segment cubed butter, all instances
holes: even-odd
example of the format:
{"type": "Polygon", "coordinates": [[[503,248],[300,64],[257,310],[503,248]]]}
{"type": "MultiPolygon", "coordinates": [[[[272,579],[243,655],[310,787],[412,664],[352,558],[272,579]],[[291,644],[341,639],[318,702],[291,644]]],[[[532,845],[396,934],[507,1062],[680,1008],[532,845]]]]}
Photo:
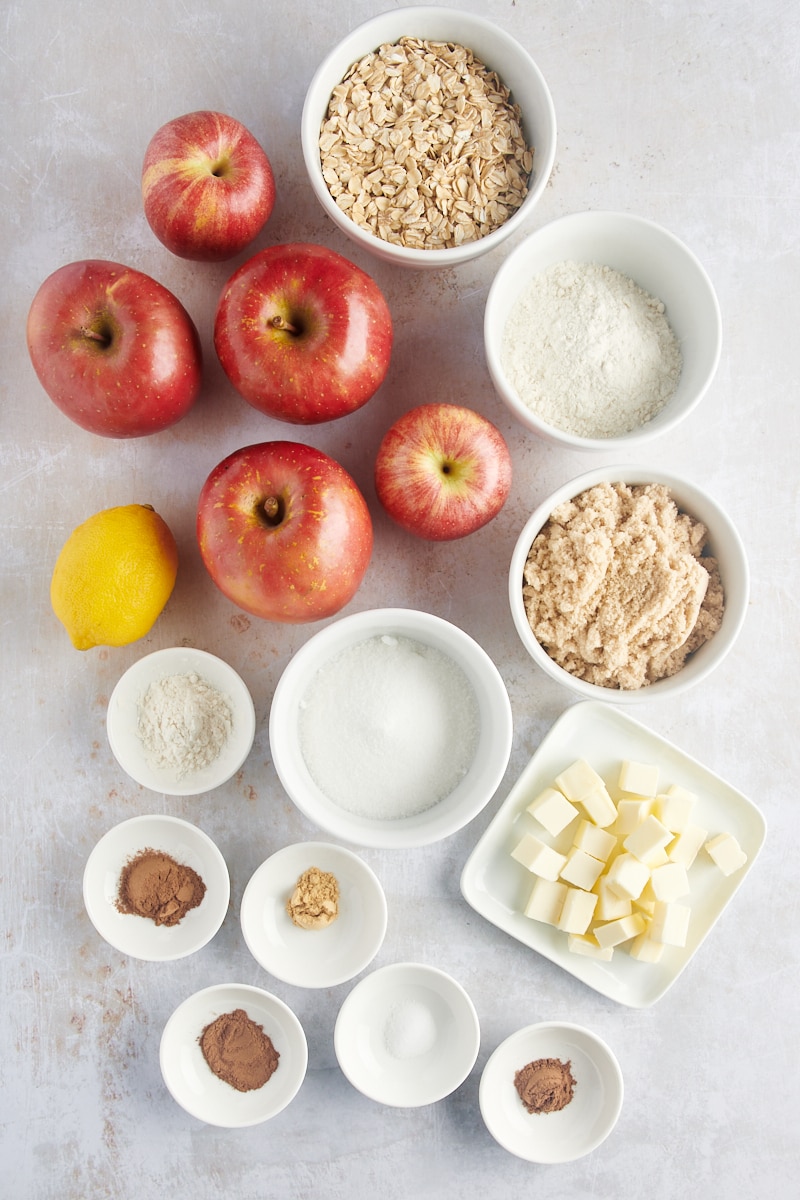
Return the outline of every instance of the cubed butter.
{"type": "Polygon", "coordinates": [[[619,787],[622,792],[644,797],[655,797],[658,791],[659,768],[655,765],[626,760],[621,765],[619,777],[619,787]]]}
{"type": "Polygon", "coordinates": [[[600,786],[585,795],[579,802],[589,818],[598,827],[605,828],[613,824],[617,818],[617,809],[602,781],[600,786]]]}
{"type": "Polygon", "coordinates": [[[672,833],[656,818],[650,813],[641,823],[638,827],[623,840],[623,846],[626,851],[642,861],[645,862],[668,844],[672,839],[672,833]]]}
{"type": "Polygon", "coordinates": [[[541,878],[537,878],[534,884],[524,911],[525,916],[530,918],[553,926],[557,925],[568,889],[568,885],[560,881],[552,881],[541,878]]]}
{"type": "Polygon", "coordinates": [[[573,763],[564,771],[556,777],[555,785],[570,801],[579,802],[587,795],[599,787],[604,788],[603,780],[585,759],[579,759],[573,763]]]}
{"type": "Polygon", "coordinates": [[[708,837],[708,831],[696,825],[689,825],[679,833],[667,847],[668,856],[670,860],[682,864],[687,871],[692,866],[699,851],[708,837]]]}
{"type": "Polygon", "coordinates": [[[644,860],[645,864],[652,870],[669,862],[669,857],[667,847],[663,846],[657,846],[644,860]]]}
{"type": "Polygon", "coordinates": [[[629,915],[607,923],[595,926],[593,933],[599,945],[604,948],[614,947],[623,943],[643,932],[646,927],[646,920],[641,914],[633,913],[629,915]]]}
{"type": "Polygon", "coordinates": [[[511,852],[511,856],[534,874],[548,880],[557,880],[561,871],[567,860],[566,857],[531,834],[525,834],[511,852]]]}
{"type": "Polygon", "coordinates": [[[567,882],[587,891],[593,887],[604,868],[604,863],[577,847],[573,846],[569,851],[565,862],[560,871],[560,877],[567,882]]]}
{"type": "Polygon", "coordinates": [[[611,852],[615,848],[617,841],[616,836],[588,821],[582,819],[579,823],[573,839],[573,845],[583,850],[588,854],[604,863],[606,862],[611,852]]]}
{"type": "Polygon", "coordinates": [[[691,910],[688,906],[675,902],[656,902],[648,930],[650,938],[665,945],[685,947],[691,910]]]}
{"type": "Polygon", "coordinates": [[[624,853],[615,858],[608,870],[606,877],[608,888],[620,898],[630,900],[638,898],[650,877],[650,870],[641,860],[629,853],[624,853]]]}
{"type": "Polygon", "coordinates": [[[747,855],[741,848],[736,838],[731,833],[721,833],[705,843],[705,849],[716,865],[725,876],[729,876],[742,867],[747,861],[747,855]]]}
{"type": "Polygon", "coordinates": [[[653,807],[653,814],[669,829],[674,833],[680,833],[689,825],[694,806],[697,800],[696,795],[682,788],[672,785],[665,793],[657,795],[653,807]]]}
{"type": "Polygon", "coordinates": [[[680,864],[673,862],[667,862],[666,864],[652,869],[649,884],[655,901],[673,902],[689,894],[690,890],[688,875],[685,868],[680,864]]]}
{"type": "Polygon", "coordinates": [[[620,836],[625,836],[634,831],[647,815],[651,813],[652,801],[647,799],[624,797],[617,802],[617,817],[615,825],[615,832],[620,836]]]}
{"type": "Polygon", "coordinates": [[[604,961],[611,961],[614,952],[612,946],[604,948],[600,947],[595,938],[591,935],[569,934],[568,939],[568,950],[572,953],[604,961]]]}
{"type": "Polygon", "coordinates": [[[645,930],[634,938],[628,948],[628,952],[632,958],[642,962],[653,963],[659,962],[663,954],[664,944],[653,940],[649,935],[649,931],[645,930]]]}
{"type": "Polygon", "coordinates": [[[571,886],[567,891],[557,924],[559,929],[568,933],[577,934],[585,934],[593,918],[598,898],[595,894],[571,886]]]}
{"type": "Polygon", "coordinates": [[[629,897],[621,897],[609,887],[607,875],[601,875],[594,888],[598,897],[598,901],[595,913],[596,918],[603,921],[610,921],[630,914],[632,910],[632,904],[629,897]]]}
{"type": "Polygon", "coordinates": [[[555,788],[547,787],[527,806],[527,811],[554,837],[558,836],[578,815],[578,811],[562,793],[555,788]]]}

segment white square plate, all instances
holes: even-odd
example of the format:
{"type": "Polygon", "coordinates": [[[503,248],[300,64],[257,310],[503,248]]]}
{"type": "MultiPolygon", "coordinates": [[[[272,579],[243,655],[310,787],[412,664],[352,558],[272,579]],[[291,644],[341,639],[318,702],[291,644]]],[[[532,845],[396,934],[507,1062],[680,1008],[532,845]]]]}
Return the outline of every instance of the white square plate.
{"type": "Polygon", "coordinates": [[[633,1008],[645,1008],[659,999],[680,975],[744,880],[765,840],[766,821],[752,802],[704,766],[615,707],[590,700],[572,706],[554,723],[466,862],[461,877],[461,894],[480,915],[602,994],[633,1008]],[[692,893],[684,901],[692,910],[686,947],[666,947],[660,963],[638,962],[621,946],[608,963],[570,953],[565,933],[522,914],[534,877],[511,857],[511,851],[526,831],[564,851],[571,843],[575,826],[571,825],[555,840],[525,811],[527,804],[577,758],[585,758],[605,780],[613,797],[620,764],[626,759],[659,765],[661,791],[673,783],[698,794],[693,822],[708,830],[709,836],[730,831],[748,856],[745,866],[726,878],[702,849],[689,872],[692,893]]]}

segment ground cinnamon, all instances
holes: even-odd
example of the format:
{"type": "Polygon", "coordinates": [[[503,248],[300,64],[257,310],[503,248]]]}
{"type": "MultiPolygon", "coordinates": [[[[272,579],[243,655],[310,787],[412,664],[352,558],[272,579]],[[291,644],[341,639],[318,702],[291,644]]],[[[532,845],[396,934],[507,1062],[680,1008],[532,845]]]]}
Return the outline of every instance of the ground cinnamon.
{"type": "Polygon", "coordinates": [[[206,886],[200,876],[191,868],[178,862],[168,854],[148,848],[135,855],[123,868],[118,885],[117,909],[124,914],[141,916],[153,920],[156,925],[173,926],[179,923],[188,912],[200,904],[205,894],[206,886]]]}
{"type": "Polygon", "coordinates": [[[576,1082],[571,1073],[571,1062],[564,1062],[555,1058],[545,1058],[530,1062],[514,1074],[514,1085],[524,1106],[529,1113],[538,1114],[559,1111],[568,1105],[572,1099],[576,1082]]]}
{"type": "Polygon", "coordinates": [[[252,1020],[243,1009],[236,1009],[218,1017],[203,1029],[199,1041],[204,1058],[213,1073],[238,1091],[244,1092],[260,1088],[271,1078],[278,1066],[280,1057],[271,1040],[262,1027],[252,1020]]]}

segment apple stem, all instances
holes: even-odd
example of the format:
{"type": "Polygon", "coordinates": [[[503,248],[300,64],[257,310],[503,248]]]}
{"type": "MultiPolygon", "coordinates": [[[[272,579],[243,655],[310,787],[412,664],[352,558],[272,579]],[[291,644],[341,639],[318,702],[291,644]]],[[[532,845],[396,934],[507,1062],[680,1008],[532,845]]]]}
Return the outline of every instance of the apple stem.
{"type": "Polygon", "coordinates": [[[274,329],[294,334],[298,333],[299,331],[298,327],[287,321],[281,315],[276,315],[270,319],[269,323],[274,329]]]}
{"type": "Polygon", "coordinates": [[[273,526],[280,524],[284,514],[283,505],[280,499],[274,496],[269,496],[263,501],[262,510],[265,518],[268,525],[273,526]]]}

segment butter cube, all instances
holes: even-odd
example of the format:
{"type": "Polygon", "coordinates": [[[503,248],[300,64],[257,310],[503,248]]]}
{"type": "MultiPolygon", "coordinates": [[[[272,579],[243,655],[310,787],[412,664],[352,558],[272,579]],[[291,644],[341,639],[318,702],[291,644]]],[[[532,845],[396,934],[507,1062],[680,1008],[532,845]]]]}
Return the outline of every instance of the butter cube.
{"type": "Polygon", "coordinates": [[[621,765],[619,777],[619,787],[622,792],[644,797],[655,797],[658,790],[659,768],[654,765],[625,760],[621,765]]]}
{"type": "Polygon", "coordinates": [[[559,881],[552,881],[537,877],[524,911],[525,916],[530,918],[553,926],[557,925],[568,889],[566,884],[559,881]]]}
{"type": "Polygon", "coordinates": [[[635,937],[628,948],[628,952],[633,959],[649,963],[658,963],[663,955],[664,947],[663,943],[655,941],[648,935],[650,931],[646,930],[635,937]]]}
{"type": "Polygon", "coordinates": [[[651,871],[649,886],[656,901],[672,902],[681,898],[689,893],[690,886],[686,870],[682,865],[675,862],[668,862],[664,865],[657,867],[651,871]]]}
{"type": "Polygon", "coordinates": [[[660,794],[656,797],[653,807],[653,814],[669,829],[674,833],[682,832],[689,824],[694,806],[697,800],[696,795],[682,788],[672,785],[665,794],[660,794]]]}
{"type": "Polygon", "coordinates": [[[650,877],[650,869],[631,853],[624,853],[617,857],[609,868],[606,876],[608,888],[615,894],[623,899],[634,900],[638,898],[650,877]]]}
{"type": "Polygon", "coordinates": [[[565,864],[561,868],[560,877],[565,881],[587,891],[591,890],[604,868],[603,862],[594,858],[578,847],[573,846],[568,852],[565,864]]]}
{"type": "Polygon", "coordinates": [[[672,839],[672,833],[656,818],[650,813],[636,829],[623,840],[623,846],[626,851],[634,855],[643,862],[656,853],[659,848],[664,848],[672,839]]]}
{"type": "Polygon", "coordinates": [[[602,778],[585,760],[579,759],[556,777],[555,785],[570,801],[580,802],[590,793],[600,788],[605,788],[602,778]]]}
{"type": "Polygon", "coordinates": [[[638,826],[651,811],[652,801],[647,799],[623,797],[617,803],[617,819],[615,825],[615,832],[620,836],[625,836],[635,830],[638,826]]]}
{"type": "Polygon", "coordinates": [[[595,858],[605,863],[617,842],[616,836],[586,820],[581,820],[576,830],[573,840],[573,845],[595,858]]]}
{"type": "Polygon", "coordinates": [[[689,825],[679,833],[667,847],[668,856],[670,860],[682,864],[687,871],[692,865],[701,847],[705,842],[708,836],[708,831],[696,825],[689,825]]]}
{"type": "Polygon", "coordinates": [[[534,874],[548,880],[557,880],[561,870],[567,861],[566,857],[531,834],[525,834],[511,852],[511,856],[534,874]]]}
{"type": "Polygon", "coordinates": [[[527,807],[527,811],[554,837],[563,831],[578,815],[578,811],[562,793],[554,788],[549,787],[544,789],[527,807]]]}
{"type": "Polygon", "coordinates": [[[652,870],[669,862],[669,855],[665,846],[658,846],[650,853],[646,857],[643,861],[652,870]]]}
{"type": "Polygon", "coordinates": [[[689,907],[678,903],[662,902],[656,902],[651,922],[649,928],[649,934],[652,939],[663,944],[681,947],[685,946],[691,912],[689,907]]]}
{"type": "Polygon", "coordinates": [[[595,894],[571,886],[567,892],[557,924],[560,930],[573,934],[584,934],[592,921],[598,898],[595,894]]]}
{"type": "Polygon", "coordinates": [[[722,833],[705,843],[705,849],[720,870],[725,876],[729,876],[742,867],[747,861],[747,855],[741,848],[735,837],[729,833],[722,833]]]}
{"type": "Polygon", "coordinates": [[[601,875],[595,887],[598,899],[595,916],[602,921],[610,921],[630,914],[632,910],[631,901],[629,897],[621,897],[609,887],[607,876],[601,875]]]}
{"type": "Polygon", "coordinates": [[[641,896],[632,902],[633,907],[648,917],[652,917],[655,907],[656,900],[649,895],[645,895],[647,887],[641,896]]]}
{"type": "Polygon", "coordinates": [[[644,931],[647,923],[642,915],[634,913],[610,922],[595,926],[593,933],[599,945],[604,948],[613,947],[619,945],[644,931]]]}
{"type": "Polygon", "coordinates": [[[613,946],[601,948],[594,937],[590,935],[570,934],[568,938],[568,950],[572,953],[604,961],[610,961],[613,956],[613,946]]]}
{"type": "Polygon", "coordinates": [[[593,823],[602,828],[608,827],[616,821],[617,815],[616,807],[604,785],[602,785],[583,797],[580,803],[589,818],[593,823]]]}

